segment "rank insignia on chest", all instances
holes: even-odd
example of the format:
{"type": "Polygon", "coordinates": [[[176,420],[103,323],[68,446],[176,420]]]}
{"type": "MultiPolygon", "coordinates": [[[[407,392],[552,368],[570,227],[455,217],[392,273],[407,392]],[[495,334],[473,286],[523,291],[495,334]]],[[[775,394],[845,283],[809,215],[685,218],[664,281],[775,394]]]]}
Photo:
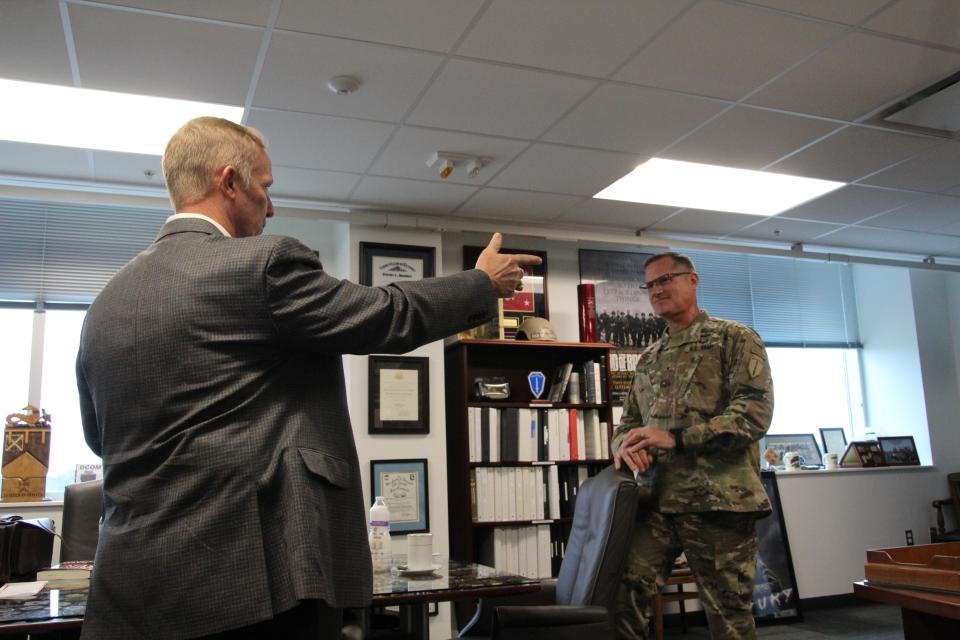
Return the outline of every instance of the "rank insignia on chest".
{"type": "Polygon", "coordinates": [[[528,374],[528,381],[531,392],[534,398],[539,399],[543,393],[545,388],[545,375],[539,371],[533,371],[528,374]]]}

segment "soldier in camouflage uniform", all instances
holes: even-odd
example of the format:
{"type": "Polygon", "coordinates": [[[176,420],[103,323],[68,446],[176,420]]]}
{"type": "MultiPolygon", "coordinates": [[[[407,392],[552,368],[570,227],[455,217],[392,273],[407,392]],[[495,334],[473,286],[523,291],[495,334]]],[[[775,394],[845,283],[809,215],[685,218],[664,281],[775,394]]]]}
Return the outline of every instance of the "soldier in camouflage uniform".
{"type": "Polygon", "coordinates": [[[641,354],[611,447],[617,468],[626,465],[652,482],[654,506],[638,518],[616,614],[618,636],[625,638],[647,638],[653,599],[660,592],[677,556],[683,551],[697,580],[700,600],[706,614],[713,639],[755,639],[752,598],[757,548],[755,521],[772,510],[760,479],[758,442],[769,428],[773,407],[772,381],[764,345],[755,331],[737,322],[712,318],[698,308],[696,290],[699,278],[689,257],[668,252],[652,257],[645,265],[645,283],[654,311],[667,321],[667,331],[641,354]]]}

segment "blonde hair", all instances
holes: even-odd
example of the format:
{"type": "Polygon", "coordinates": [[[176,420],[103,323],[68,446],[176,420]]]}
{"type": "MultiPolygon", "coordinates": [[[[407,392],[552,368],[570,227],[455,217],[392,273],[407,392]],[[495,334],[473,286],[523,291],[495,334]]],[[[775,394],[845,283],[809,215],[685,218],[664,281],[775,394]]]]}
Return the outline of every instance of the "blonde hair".
{"type": "Polygon", "coordinates": [[[204,199],[214,186],[213,177],[217,171],[228,164],[235,166],[244,185],[249,184],[252,173],[260,160],[260,151],[266,148],[265,138],[258,130],[220,118],[212,117],[198,117],[187,122],[171,137],[166,146],[162,161],[162,167],[171,202],[176,210],[204,199]]]}

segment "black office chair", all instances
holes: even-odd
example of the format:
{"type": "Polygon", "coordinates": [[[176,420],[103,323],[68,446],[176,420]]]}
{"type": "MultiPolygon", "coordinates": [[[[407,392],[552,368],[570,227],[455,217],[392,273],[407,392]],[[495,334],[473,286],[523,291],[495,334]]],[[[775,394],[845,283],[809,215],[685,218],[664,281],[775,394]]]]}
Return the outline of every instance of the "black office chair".
{"type": "Polygon", "coordinates": [[[947,479],[951,497],[946,499],[934,501],[932,505],[937,513],[937,529],[931,529],[931,542],[935,543],[946,542],[955,542],[960,541],[960,473],[952,473],[947,475],[947,479]],[[950,531],[946,531],[945,521],[943,511],[943,506],[952,506],[954,518],[957,524],[957,528],[950,531]]]}
{"type": "Polygon", "coordinates": [[[60,561],[77,560],[94,560],[99,534],[100,521],[103,513],[102,480],[95,480],[66,486],[64,494],[63,517],[61,532],[61,542],[60,561]]]}
{"type": "Polygon", "coordinates": [[[577,494],[573,524],[558,578],[542,581],[540,592],[509,597],[481,599],[475,616],[462,630],[458,637],[488,636],[500,640],[548,638],[552,640],[611,637],[613,628],[612,617],[638,511],[642,501],[640,488],[629,473],[617,471],[612,466],[584,482],[577,494]]]}

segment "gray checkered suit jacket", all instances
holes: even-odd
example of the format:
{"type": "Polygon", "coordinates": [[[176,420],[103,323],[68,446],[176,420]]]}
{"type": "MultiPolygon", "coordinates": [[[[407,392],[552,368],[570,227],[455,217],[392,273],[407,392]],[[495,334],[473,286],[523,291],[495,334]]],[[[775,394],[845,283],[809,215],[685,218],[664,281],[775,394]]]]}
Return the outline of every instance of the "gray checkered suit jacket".
{"type": "Polygon", "coordinates": [[[327,276],[313,252],[290,237],[226,238],[205,220],[184,219],[167,222],[155,243],[123,268],[106,286],[88,311],[76,365],[84,431],[88,445],[103,457],[105,513],[83,631],[83,638],[180,638],[213,633],[265,620],[305,599],[317,597],[336,607],[368,604],[372,591],[365,511],[357,454],[348,414],[341,353],[404,352],[490,318],[497,308],[490,280],[480,270],[382,288],[363,287],[327,276]]]}

